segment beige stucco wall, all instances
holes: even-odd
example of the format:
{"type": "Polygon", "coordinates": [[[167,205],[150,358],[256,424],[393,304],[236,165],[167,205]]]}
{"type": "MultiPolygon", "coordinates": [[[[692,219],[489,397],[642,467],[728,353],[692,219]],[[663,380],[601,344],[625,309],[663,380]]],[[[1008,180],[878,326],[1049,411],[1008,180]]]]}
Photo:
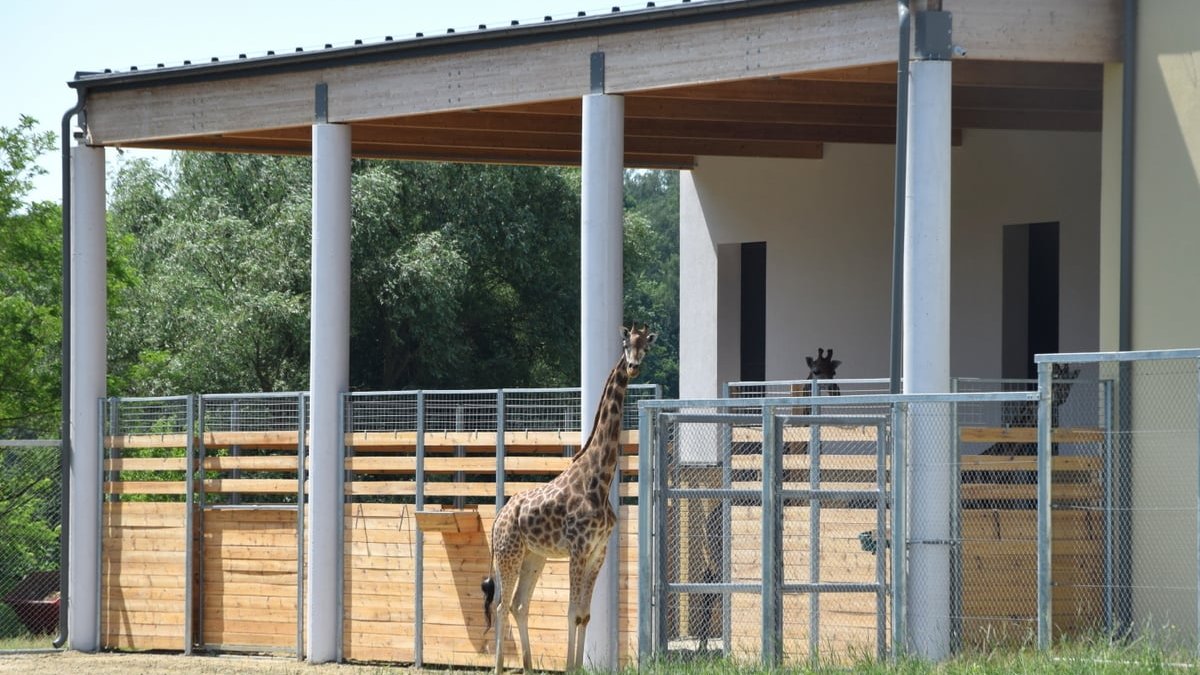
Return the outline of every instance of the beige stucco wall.
{"type": "MultiPolygon", "coordinates": [[[[715,396],[718,380],[736,377],[738,353],[712,324],[736,330],[738,316],[729,311],[728,288],[715,316],[708,313],[717,303],[718,290],[700,274],[717,266],[722,245],[767,240],[767,377],[775,380],[805,376],[804,355],[814,355],[818,347],[832,347],[843,362],[840,377],[887,377],[888,361],[894,147],[830,143],[822,160],[769,160],[705,157],[681,182],[681,395],[715,396]],[[716,360],[713,364],[693,361],[691,354],[716,360]],[[688,261],[690,251],[702,256],[703,264],[688,261]]],[[[998,377],[1000,373],[1001,257],[1003,224],[1060,221],[1060,344],[1064,350],[1079,351],[1097,349],[1098,297],[1100,134],[1090,133],[973,131],[966,132],[962,146],[953,149],[952,334],[951,370],[954,375],[998,377]]]]}
{"type": "MultiPolygon", "coordinates": [[[[1200,105],[1200,3],[1190,0],[1158,0],[1138,3],[1133,216],[1132,350],[1200,347],[1200,304],[1195,297],[1200,281],[1200,105]]],[[[1133,460],[1133,618],[1139,629],[1172,625],[1185,640],[1197,629],[1196,497],[1197,481],[1196,396],[1194,366],[1177,362],[1164,366],[1134,368],[1132,430],[1154,433],[1131,433],[1133,460]]],[[[1117,349],[1118,314],[1122,66],[1108,66],[1105,75],[1102,229],[1102,344],[1105,349],[1117,349]]]]}

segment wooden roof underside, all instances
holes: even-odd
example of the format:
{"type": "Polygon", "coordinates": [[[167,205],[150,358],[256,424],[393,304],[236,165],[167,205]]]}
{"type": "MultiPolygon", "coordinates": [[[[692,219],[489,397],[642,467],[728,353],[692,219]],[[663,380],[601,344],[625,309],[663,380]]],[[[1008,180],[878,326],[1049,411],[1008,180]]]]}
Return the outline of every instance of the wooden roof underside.
{"type": "MultiPolygon", "coordinates": [[[[298,68],[284,56],[268,61],[262,72],[222,74],[197,66],[176,74],[82,77],[73,85],[87,88],[89,139],[99,145],[289,154],[310,154],[314,84],[328,81],[330,120],[352,126],[352,151],[356,157],[561,165],[580,163],[582,95],[587,93],[587,57],[596,50],[606,53],[606,91],[624,95],[626,166],[687,169],[700,156],[820,158],[825,143],[894,143],[896,113],[895,11],[878,2],[852,0],[840,3],[758,3],[783,9],[716,20],[666,23],[594,34],[566,34],[517,43],[502,36],[460,51],[418,51],[350,62],[298,68]]],[[[1120,4],[1114,0],[956,0],[954,35],[971,49],[970,57],[953,61],[952,126],[956,145],[968,129],[1100,131],[1103,63],[1117,60],[1120,4]]]]}
{"type": "MultiPolygon", "coordinates": [[[[820,159],[824,143],[895,143],[896,65],[885,65],[775,78],[679,87],[625,96],[625,146],[627,167],[688,168],[701,155],[820,159]]],[[[582,120],[579,98],[482,109],[392,117],[351,123],[353,152],[356,157],[557,165],[579,164],[582,120]]],[[[960,144],[963,129],[1100,131],[1103,69],[1099,65],[972,62],[955,62],[952,107],[953,143],[960,144]]],[[[141,147],[296,154],[311,153],[311,127],[296,126],[135,144],[141,147]]]]}

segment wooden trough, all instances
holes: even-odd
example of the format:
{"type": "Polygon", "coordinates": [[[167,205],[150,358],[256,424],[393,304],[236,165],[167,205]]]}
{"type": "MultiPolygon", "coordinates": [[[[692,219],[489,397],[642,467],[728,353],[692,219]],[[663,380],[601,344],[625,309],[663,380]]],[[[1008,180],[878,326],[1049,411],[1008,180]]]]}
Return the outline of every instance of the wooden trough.
{"type": "MultiPolygon", "coordinates": [[[[103,648],[187,650],[197,648],[282,653],[302,652],[303,543],[297,508],[298,432],[210,433],[192,440],[204,446],[190,519],[185,498],[185,435],[107,436],[102,531],[102,644],[103,648]]],[[[493,633],[485,633],[480,581],[489,572],[491,528],[497,484],[496,432],[437,432],[424,435],[424,499],[432,504],[416,509],[416,434],[401,432],[346,434],[343,654],[349,660],[487,667],[493,663],[493,633]]],[[[1035,625],[1036,485],[1027,481],[1035,463],[1032,457],[964,456],[960,470],[973,478],[962,486],[962,636],[966,644],[1025,638],[1035,625]]],[[[1054,622],[1058,631],[1071,634],[1098,626],[1103,530],[1094,507],[1102,494],[1100,464],[1094,457],[1054,457],[1054,622]]],[[[636,663],[637,594],[637,432],[626,431],[621,460],[619,651],[622,664],[636,663]]],[[[512,432],[504,434],[503,491],[510,496],[541,484],[567,466],[578,432],[512,432]]],[[[821,509],[822,567],[834,579],[858,577],[874,568],[876,552],[864,546],[859,534],[874,527],[874,510],[847,507],[821,509]]],[[[549,562],[534,597],[530,622],[535,667],[554,670],[565,666],[567,562],[549,562]]],[[[841,649],[874,644],[875,596],[863,593],[821,599],[822,644],[841,649]]],[[[761,516],[749,506],[731,511],[733,566],[748,576],[757,574],[761,516]]],[[[729,606],[734,654],[758,651],[759,600],[740,594],[729,606]]],[[[874,479],[873,456],[823,456],[822,471],[838,471],[847,484],[874,479]]],[[[791,595],[784,606],[785,639],[799,644],[806,640],[808,603],[791,595]]],[[[674,609],[673,632],[688,636],[713,607],[689,600],[674,609]]],[[[807,537],[807,507],[788,506],[784,536],[807,537]]],[[[790,480],[805,480],[809,456],[789,453],[783,461],[790,480]]],[[[983,442],[999,433],[1007,440],[1027,432],[962,429],[963,441],[983,442]]],[[[804,553],[786,563],[785,579],[809,567],[804,553]]],[[[692,564],[700,564],[699,548],[683,555],[692,564]]],[[[735,463],[753,464],[753,457],[734,456],[735,463]]],[[[1071,432],[1092,440],[1097,431],[1071,432]]],[[[520,653],[514,638],[508,653],[520,653]]]]}

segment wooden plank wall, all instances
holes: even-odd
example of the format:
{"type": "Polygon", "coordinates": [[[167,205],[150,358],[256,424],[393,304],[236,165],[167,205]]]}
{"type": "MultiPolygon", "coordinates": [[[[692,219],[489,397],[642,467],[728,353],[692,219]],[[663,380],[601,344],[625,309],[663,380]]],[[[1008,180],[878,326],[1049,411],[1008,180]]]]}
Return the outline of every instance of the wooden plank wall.
{"type": "MultiPolygon", "coordinates": [[[[105,502],[103,519],[103,647],[123,649],[184,649],[184,517],[182,459],[130,456],[139,447],[163,446],[159,437],[141,442],[127,437],[108,444],[127,448],[125,457],[107,460],[106,493],[135,501],[105,502]]],[[[417,526],[412,503],[415,467],[411,439],[364,439],[346,463],[354,478],[347,484],[344,655],[352,661],[412,662],[415,658],[417,526]]],[[[203,516],[202,617],[196,631],[199,644],[281,651],[296,648],[297,539],[295,509],[207,509],[203,516]]],[[[1037,485],[1028,482],[1034,459],[1026,457],[964,456],[964,638],[970,644],[1027,638],[1036,614],[1036,512],[1028,505],[1037,485]],[[978,500],[989,495],[993,503],[984,509],[978,500]]],[[[493,449],[477,438],[465,458],[447,458],[441,443],[429,443],[427,497],[463,497],[478,503],[479,530],[459,533],[424,532],[423,659],[426,664],[487,668],[494,663],[492,632],[485,635],[480,582],[490,569],[490,531],[496,510],[487,503],[495,488],[493,449]],[[466,465],[467,483],[439,480],[460,466],[466,465]]],[[[1095,627],[1100,611],[1102,521],[1095,507],[1100,466],[1094,457],[1055,457],[1055,623],[1059,632],[1079,632],[1095,627]]],[[[875,510],[834,504],[821,510],[822,581],[870,582],[875,580],[875,554],[864,549],[859,534],[875,529],[875,510]]],[[[531,622],[535,668],[560,669],[565,665],[567,585],[565,560],[548,563],[535,594],[531,622]]],[[[272,454],[237,458],[209,456],[204,465],[218,477],[204,482],[208,493],[291,493],[296,479],[274,477],[281,471],[295,473],[295,454],[281,445],[272,454]],[[238,479],[223,474],[240,468],[238,479]]],[[[823,594],[820,600],[821,654],[875,651],[875,594],[823,594]]],[[[618,644],[623,665],[636,660],[637,506],[623,506],[620,513],[621,561],[618,644]]],[[[561,445],[532,438],[533,446],[509,445],[507,494],[532,488],[567,464],[561,445]]],[[[753,506],[732,508],[732,570],[734,582],[761,579],[761,513],[753,506]]],[[[694,594],[677,599],[668,620],[674,639],[719,638],[719,600],[694,594]]],[[[788,506],[784,512],[785,580],[809,581],[808,506],[788,506]]],[[[761,649],[759,596],[734,593],[731,608],[733,653],[752,656],[761,649]]],[[[784,599],[785,650],[789,659],[808,657],[809,597],[800,595],[784,599]]],[[[875,477],[873,456],[830,456],[822,460],[832,487],[861,488],[875,477]]],[[[680,542],[678,563],[686,580],[697,581],[713,556],[701,534],[680,542]]],[[[784,459],[788,482],[806,483],[809,457],[790,453],[784,459]]],[[[738,487],[755,487],[755,456],[737,456],[738,487]]],[[[680,514],[694,534],[702,526],[704,502],[696,501],[680,514]]],[[[508,665],[520,663],[515,627],[509,631],[508,665]]],[[[622,457],[622,473],[636,476],[636,456],[622,457]]],[[[623,483],[621,494],[636,497],[636,483],[623,483]]]]}
{"type": "Polygon", "coordinates": [[[203,519],[202,644],[218,648],[224,646],[265,651],[295,651],[297,639],[297,595],[298,573],[297,514],[295,509],[268,509],[240,508],[227,510],[206,510],[203,519]]]}
{"type": "MultiPolygon", "coordinates": [[[[345,657],[350,660],[411,662],[414,658],[416,525],[411,504],[347,504],[346,543],[345,657]]],[[[466,533],[425,532],[424,541],[422,648],[425,664],[486,668],[494,665],[494,632],[485,632],[481,580],[491,572],[491,529],[496,509],[487,505],[479,505],[480,530],[466,533]]],[[[530,631],[535,669],[560,670],[565,667],[568,590],[567,561],[548,561],[535,591],[530,616],[530,631]]],[[[637,508],[624,506],[619,514],[621,575],[619,597],[618,642],[622,663],[633,664],[636,658],[637,606],[637,508]]],[[[514,622],[509,621],[505,661],[512,667],[520,663],[520,648],[514,622]]]]}
{"type": "Polygon", "coordinates": [[[105,502],[102,509],[101,534],[101,647],[107,649],[149,650],[154,649],[184,650],[185,644],[185,505],[181,502],[105,502]]]}
{"type": "Polygon", "coordinates": [[[345,536],[343,644],[345,658],[356,661],[412,662],[414,658],[416,530],[412,504],[355,503],[346,505],[344,529],[345,536]]]}

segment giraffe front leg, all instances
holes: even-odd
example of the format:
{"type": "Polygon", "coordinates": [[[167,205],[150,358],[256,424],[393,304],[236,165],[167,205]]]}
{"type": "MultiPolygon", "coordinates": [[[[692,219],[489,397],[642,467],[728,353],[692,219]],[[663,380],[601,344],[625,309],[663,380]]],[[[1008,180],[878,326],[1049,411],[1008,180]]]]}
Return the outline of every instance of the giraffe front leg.
{"type": "Polygon", "coordinates": [[[569,565],[569,598],[567,618],[567,632],[568,638],[565,669],[568,674],[582,668],[582,641],[579,637],[578,630],[584,609],[579,597],[584,585],[585,574],[584,561],[573,556],[569,565]],[[579,658],[577,659],[577,645],[579,658]]]}
{"type": "MultiPolygon", "coordinates": [[[[578,594],[578,619],[575,626],[578,632],[576,639],[574,660],[577,670],[584,667],[584,654],[586,633],[590,618],[591,601],[595,583],[606,554],[607,544],[607,535],[587,558],[582,567],[581,581],[582,585],[578,594]]],[[[576,597],[574,591],[571,596],[576,597]]]]}

